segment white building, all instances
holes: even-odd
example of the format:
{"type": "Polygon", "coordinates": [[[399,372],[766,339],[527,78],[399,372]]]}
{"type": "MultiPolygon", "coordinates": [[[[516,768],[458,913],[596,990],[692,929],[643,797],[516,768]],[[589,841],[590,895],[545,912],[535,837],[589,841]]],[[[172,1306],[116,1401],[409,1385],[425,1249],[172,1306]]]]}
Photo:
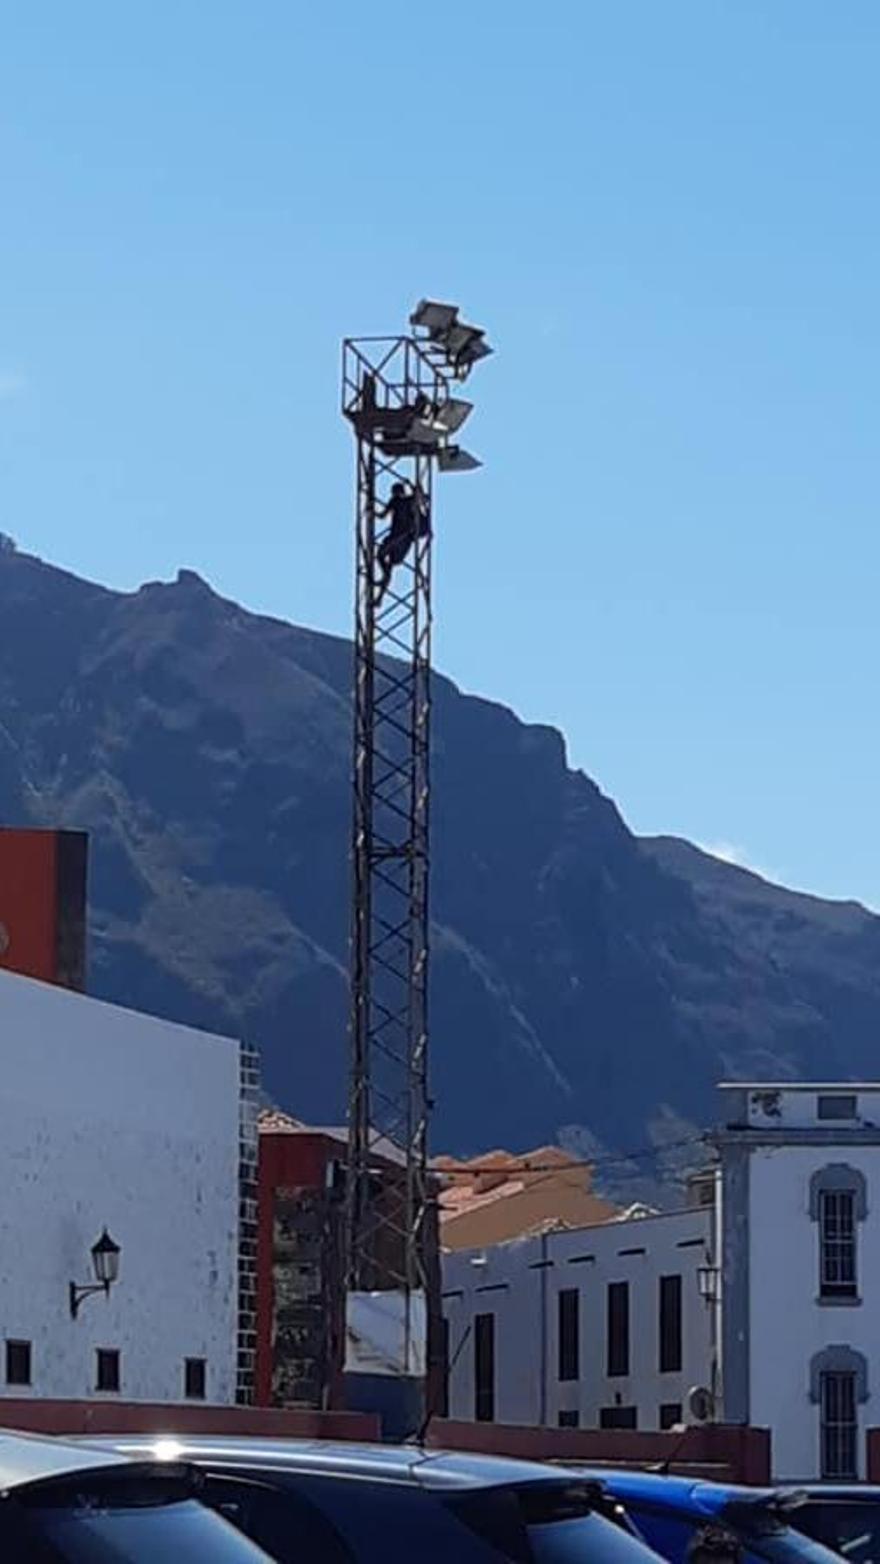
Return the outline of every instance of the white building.
{"type": "Polygon", "coordinates": [[[712,1313],[698,1291],[697,1270],[707,1262],[711,1241],[712,1211],[698,1208],[515,1240],[485,1249],[447,1253],[443,1260],[443,1305],[448,1334],[449,1414],[451,1418],[543,1426],[657,1429],[678,1424],[686,1413],[687,1394],[696,1385],[707,1385],[711,1359],[712,1313]]]}
{"type": "Polygon", "coordinates": [[[449,1332],[450,1416],[534,1425],[656,1429],[688,1415],[688,1391],[699,1386],[714,1389],[716,1414],[722,1421],[770,1429],[774,1476],[780,1480],[851,1479],[866,1476],[866,1431],[880,1423],[880,1084],[734,1084],[721,1087],[724,1125],[714,1134],[719,1160],[714,1206],[549,1235],[443,1257],[444,1310],[449,1332]]]}
{"type": "Polygon", "coordinates": [[[880,1420],[880,1084],[786,1085],[740,1084],[723,1087],[726,1126],[717,1136],[722,1172],[722,1365],[725,1420],[771,1427],[775,1475],[783,1480],[865,1476],[865,1430],[880,1420]]]}
{"type": "Polygon", "coordinates": [[[0,1395],[72,1399],[115,1396],[128,1400],[180,1401],[189,1396],[222,1404],[247,1399],[252,1385],[257,1083],[255,1056],[237,1043],[104,1004],[68,990],[0,971],[0,1060],[3,1064],[0,1133],[0,1395]],[[121,1248],[119,1279],[107,1292],[84,1296],[72,1318],[69,1285],[94,1283],[90,1248],[105,1228],[121,1248]]]}

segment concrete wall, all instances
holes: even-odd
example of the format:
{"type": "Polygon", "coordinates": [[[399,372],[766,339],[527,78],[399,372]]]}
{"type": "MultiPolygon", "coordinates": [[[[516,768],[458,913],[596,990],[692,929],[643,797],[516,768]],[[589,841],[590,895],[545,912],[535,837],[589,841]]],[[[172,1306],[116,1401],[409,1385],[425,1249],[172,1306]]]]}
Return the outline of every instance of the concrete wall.
{"type": "Polygon", "coordinates": [[[864,1355],[868,1363],[867,1399],[859,1406],[859,1445],[860,1475],[865,1476],[865,1430],[880,1420],[880,1347],[876,1317],[880,1299],[880,1147],[846,1147],[845,1152],[822,1146],[758,1147],[751,1152],[749,1199],[750,1227],[749,1285],[749,1419],[754,1423],[772,1425],[775,1477],[796,1480],[820,1476],[820,1408],[810,1400],[810,1365],[815,1355],[828,1347],[842,1344],[864,1355]],[[826,1165],[842,1161],[864,1173],[869,1191],[868,1215],[859,1226],[859,1299],[850,1306],[819,1303],[818,1225],[809,1215],[810,1176],[826,1165]]]}
{"type": "Polygon", "coordinates": [[[880,1295],[880,1088],[876,1083],[738,1084],[723,1088],[725,1128],[716,1135],[722,1163],[723,1348],[724,1415],[731,1421],[767,1425],[772,1431],[774,1476],[781,1480],[814,1480],[822,1475],[819,1377],[822,1367],[852,1371],[859,1396],[856,1446],[858,1476],[866,1473],[866,1431],[880,1414],[880,1364],[875,1317],[880,1295]],[[857,1284],[854,1297],[820,1295],[820,1231],[817,1190],[823,1186],[853,1188],[857,1211],[857,1284]]]}
{"type": "Polygon", "coordinates": [[[129,1402],[116,1398],[111,1401],[4,1400],[2,1408],[7,1426],[34,1433],[60,1435],[142,1434],[169,1437],[224,1436],[287,1439],[378,1441],[382,1432],[379,1418],[369,1413],[293,1409],[281,1410],[253,1407],[129,1402]]]}
{"type": "Polygon", "coordinates": [[[770,1440],[768,1430],[711,1424],[689,1426],[686,1433],[633,1432],[586,1429],[528,1428],[495,1424],[459,1422],[434,1419],[427,1432],[427,1445],[440,1449],[456,1449],[544,1462],[622,1467],[668,1466],[669,1472],[714,1480],[760,1485],[770,1482],[770,1440]]]}
{"type": "Polygon", "coordinates": [[[448,1324],[450,1418],[474,1419],[474,1316],[495,1313],[496,1369],[495,1421],[510,1424],[558,1426],[560,1414],[577,1412],[581,1428],[597,1427],[602,1407],[636,1407],[638,1429],[659,1429],[660,1405],[678,1403],[684,1407],[690,1387],[710,1382],[711,1313],[698,1293],[696,1275],[711,1240],[712,1215],[708,1209],[694,1209],[661,1216],[617,1222],[443,1256],[444,1313],[448,1324]],[[682,1276],[683,1354],[681,1372],[659,1372],[659,1277],[666,1275],[682,1276]],[[628,1280],[630,1300],[630,1373],[624,1377],[606,1375],[606,1315],[608,1283],[628,1280]],[[558,1293],[571,1287],[579,1290],[580,1375],[576,1381],[560,1381],[558,1374],[558,1293]]]}
{"type": "Polygon", "coordinates": [[[183,1399],[183,1358],[207,1359],[207,1398],[232,1403],[236,1393],[239,1238],[240,1077],[239,1044],[109,1006],[59,988],[0,971],[0,1157],[0,1394],[78,1399],[95,1395],[96,1348],[118,1349],[121,1354],[121,1399],[157,1401],[183,1399]],[[105,1224],[122,1249],[120,1279],[109,1296],[88,1297],[77,1320],[69,1318],[68,1283],[92,1281],[89,1249],[105,1224]],[[4,1337],[32,1342],[32,1387],[6,1386],[4,1337]]]}
{"type": "Polygon", "coordinates": [[[722,1104],[728,1121],[756,1130],[788,1130],[809,1129],[822,1124],[828,1130],[837,1127],[872,1127],[880,1123],[880,1087],[875,1083],[843,1083],[725,1084],[721,1089],[722,1104]],[[835,1099],[856,1097],[856,1113],[853,1119],[818,1119],[818,1100],[820,1096],[835,1099]]]}

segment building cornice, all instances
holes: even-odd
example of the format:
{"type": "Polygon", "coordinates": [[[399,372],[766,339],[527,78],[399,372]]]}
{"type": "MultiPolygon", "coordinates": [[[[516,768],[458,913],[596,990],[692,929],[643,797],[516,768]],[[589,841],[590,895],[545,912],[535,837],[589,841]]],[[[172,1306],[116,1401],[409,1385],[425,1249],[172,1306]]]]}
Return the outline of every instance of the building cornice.
{"type": "Polygon", "coordinates": [[[880,1146],[880,1127],[862,1127],[849,1129],[802,1126],[790,1126],[769,1128],[729,1126],[711,1131],[707,1139],[720,1150],[732,1147],[752,1148],[806,1146],[848,1148],[863,1146],[880,1146]]]}

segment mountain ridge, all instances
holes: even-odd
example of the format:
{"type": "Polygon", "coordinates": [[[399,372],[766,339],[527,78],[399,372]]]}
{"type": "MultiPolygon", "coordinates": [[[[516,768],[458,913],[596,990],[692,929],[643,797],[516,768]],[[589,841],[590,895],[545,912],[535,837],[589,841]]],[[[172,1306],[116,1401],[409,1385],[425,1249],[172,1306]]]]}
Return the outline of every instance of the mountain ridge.
{"type": "MultiPolygon", "coordinates": [[[[245,1034],[262,1048],[268,1093],[297,1116],[326,1121],[344,1113],[347,980],[351,645],[346,640],[252,613],[218,594],[193,571],[122,594],[20,553],[0,552],[0,815],[7,824],[63,824],[90,829],[93,846],[91,988],[97,995],[212,1029],[245,1034]]],[[[436,676],[434,683],[431,1043],[438,1147],[463,1154],[501,1143],[521,1148],[555,1139],[587,1149],[677,1142],[715,1115],[714,1082],[723,1075],[850,1077],[875,1059],[880,1010],[880,919],[854,902],[829,902],[785,889],[673,837],[635,838],[614,804],[584,772],[569,768],[562,735],[436,676]]]]}

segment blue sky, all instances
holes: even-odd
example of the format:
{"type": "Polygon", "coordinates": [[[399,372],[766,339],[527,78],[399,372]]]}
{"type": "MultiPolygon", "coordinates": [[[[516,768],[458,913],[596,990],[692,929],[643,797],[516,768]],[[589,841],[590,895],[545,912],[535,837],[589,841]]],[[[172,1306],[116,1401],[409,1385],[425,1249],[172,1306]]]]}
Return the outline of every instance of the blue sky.
{"type": "Polygon", "coordinates": [[[471,381],[478,405],[467,432],[487,465],[477,476],[446,478],[437,509],[437,663],[465,686],[565,730],[572,758],[613,795],[636,830],[677,832],[726,849],[797,886],[880,905],[878,670],[880,277],[878,175],[880,12],[875,0],[613,0],[449,0],[443,5],[156,0],[148,7],[46,0],[8,12],[0,36],[0,525],[42,556],[125,589],[189,565],[248,606],[347,634],[351,600],[351,450],[336,406],[339,338],[396,329],[419,294],[455,298],[491,331],[498,353],[471,381]]]}

